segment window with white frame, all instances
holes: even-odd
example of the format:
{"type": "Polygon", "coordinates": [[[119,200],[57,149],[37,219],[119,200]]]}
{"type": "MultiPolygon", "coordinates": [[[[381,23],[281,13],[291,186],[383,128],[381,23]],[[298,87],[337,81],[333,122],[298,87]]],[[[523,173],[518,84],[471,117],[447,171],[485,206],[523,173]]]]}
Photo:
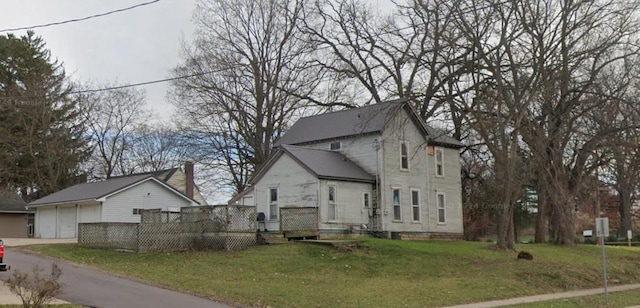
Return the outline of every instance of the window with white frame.
{"type": "Polygon", "coordinates": [[[328,220],[331,221],[335,221],[337,217],[336,194],[336,186],[334,185],[329,185],[328,188],[328,220]]]}
{"type": "Polygon", "coordinates": [[[368,208],[370,207],[370,193],[368,192],[364,192],[363,195],[363,207],[368,208]]]}
{"type": "Polygon", "coordinates": [[[420,194],[419,190],[415,189],[411,189],[411,195],[412,215],[412,221],[417,222],[421,221],[420,220],[420,194]]]}
{"type": "Polygon", "coordinates": [[[132,210],[133,215],[141,215],[143,210],[144,209],[138,208],[133,208],[133,212],[132,210]]]}
{"type": "Polygon", "coordinates": [[[340,150],[341,148],[341,142],[334,142],[330,144],[330,150],[335,151],[340,150]]]}
{"type": "Polygon", "coordinates": [[[409,168],[409,164],[408,147],[406,142],[405,141],[401,141],[400,146],[401,165],[400,168],[402,170],[408,170],[409,168]]]}
{"type": "Polygon", "coordinates": [[[438,191],[437,196],[437,209],[438,223],[446,223],[446,214],[445,216],[446,210],[446,201],[445,194],[438,191]]]}
{"type": "Polygon", "coordinates": [[[435,153],[435,166],[436,176],[440,177],[444,177],[444,150],[441,148],[436,148],[435,153]]]}
{"type": "Polygon", "coordinates": [[[277,220],[278,218],[278,189],[276,188],[270,188],[269,191],[269,219],[272,220],[277,220]]]}
{"type": "Polygon", "coordinates": [[[401,204],[400,189],[393,189],[392,192],[393,215],[393,219],[397,221],[401,220],[401,204]]]}

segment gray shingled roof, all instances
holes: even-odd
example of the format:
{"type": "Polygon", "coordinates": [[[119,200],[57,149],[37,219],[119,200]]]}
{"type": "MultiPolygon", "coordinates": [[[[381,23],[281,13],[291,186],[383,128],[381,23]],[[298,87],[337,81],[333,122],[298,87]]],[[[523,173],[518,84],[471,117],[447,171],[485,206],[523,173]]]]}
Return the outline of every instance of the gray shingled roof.
{"type": "MultiPolygon", "coordinates": [[[[306,117],[299,119],[281,138],[276,141],[275,147],[283,144],[296,145],[311,142],[327,140],[363,134],[378,133],[383,131],[387,123],[406,102],[401,100],[370,105],[364,107],[306,117]]],[[[420,121],[427,131],[428,136],[432,142],[447,146],[462,147],[463,145],[457,140],[449,136],[438,130],[428,126],[414,114],[415,120],[420,121]]]]}
{"type": "Polygon", "coordinates": [[[395,110],[401,106],[402,102],[390,102],[371,105],[364,107],[306,117],[299,119],[280,139],[276,141],[276,146],[283,144],[299,144],[307,142],[325,140],[356,135],[381,132],[395,110]]]}
{"type": "Polygon", "coordinates": [[[313,149],[302,147],[287,145],[282,145],[281,148],[293,157],[297,161],[320,178],[328,179],[347,180],[352,180],[368,182],[375,182],[375,177],[364,170],[339,152],[324,150],[313,149]]]}
{"type": "Polygon", "coordinates": [[[29,206],[33,206],[49,204],[69,202],[85,200],[94,200],[109,194],[145,179],[154,176],[153,173],[145,173],[145,174],[117,177],[111,178],[104,181],[78,184],[62,190],[30,203],[29,206]]]}
{"type": "Polygon", "coordinates": [[[25,207],[27,205],[25,201],[15,192],[9,191],[3,190],[5,191],[0,191],[0,213],[13,213],[24,212],[24,213],[28,212],[25,207]]]}

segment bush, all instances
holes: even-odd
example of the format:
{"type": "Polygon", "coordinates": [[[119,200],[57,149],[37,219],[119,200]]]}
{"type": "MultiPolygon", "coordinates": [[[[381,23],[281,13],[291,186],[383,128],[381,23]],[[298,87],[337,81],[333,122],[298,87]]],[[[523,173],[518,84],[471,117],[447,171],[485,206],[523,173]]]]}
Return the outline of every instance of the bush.
{"type": "Polygon", "coordinates": [[[64,284],[58,281],[62,273],[61,268],[55,262],[51,268],[51,273],[48,275],[43,275],[43,269],[38,264],[34,267],[31,274],[15,270],[12,277],[8,278],[6,282],[11,292],[17,295],[22,301],[23,307],[27,308],[32,307],[34,308],[43,306],[61,293],[64,286],[64,284]]]}

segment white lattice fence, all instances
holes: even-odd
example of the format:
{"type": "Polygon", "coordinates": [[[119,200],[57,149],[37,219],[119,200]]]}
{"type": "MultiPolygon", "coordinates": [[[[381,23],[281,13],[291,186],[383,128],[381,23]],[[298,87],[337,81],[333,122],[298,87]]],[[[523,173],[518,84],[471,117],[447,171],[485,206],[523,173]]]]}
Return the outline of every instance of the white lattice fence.
{"type": "Polygon", "coordinates": [[[280,209],[281,231],[285,232],[290,231],[318,231],[318,207],[284,207],[280,209]]]}
{"type": "Polygon", "coordinates": [[[160,252],[190,250],[237,250],[246,248],[256,244],[256,207],[220,206],[211,207],[193,207],[183,208],[180,213],[163,212],[159,210],[146,210],[141,212],[141,224],[113,224],[109,223],[87,224],[80,224],[79,235],[79,243],[86,246],[108,248],[119,248],[135,250],[139,252],[160,252]]]}
{"type": "Polygon", "coordinates": [[[135,223],[82,223],[78,225],[78,241],[79,245],[88,247],[121,249],[138,250],[138,228],[139,224],[135,223]]]}

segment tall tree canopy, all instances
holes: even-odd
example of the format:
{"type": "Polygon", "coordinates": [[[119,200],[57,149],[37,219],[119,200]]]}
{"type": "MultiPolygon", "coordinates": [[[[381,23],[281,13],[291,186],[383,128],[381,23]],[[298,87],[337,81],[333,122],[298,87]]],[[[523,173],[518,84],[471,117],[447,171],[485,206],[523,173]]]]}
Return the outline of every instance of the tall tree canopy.
{"type": "Polygon", "coordinates": [[[243,0],[236,1],[216,0],[200,0],[197,5],[194,17],[197,28],[193,45],[184,47],[184,60],[174,71],[176,76],[194,76],[190,78],[176,80],[173,84],[173,99],[179,113],[182,130],[189,133],[195,160],[209,167],[216,168],[224,186],[231,187],[238,191],[243,189],[253,171],[268,159],[274,140],[278,138],[291,120],[314,94],[322,80],[321,70],[310,60],[315,47],[298,28],[305,15],[305,1],[299,0],[280,1],[276,0],[261,1],[243,0]]]}
{"type": "Polygon", "coordinates": [[[84,128],[75,102],[69,95],[72,88],[66,77],[62,64],[52,58],[49,50],[45,48],[45,42],[32,32],[19,37],[12,34],[0,35],[0,185],[25,191],[36,190],[43,196],[84,180],[79,167],[87,156],[84,128]]]}

